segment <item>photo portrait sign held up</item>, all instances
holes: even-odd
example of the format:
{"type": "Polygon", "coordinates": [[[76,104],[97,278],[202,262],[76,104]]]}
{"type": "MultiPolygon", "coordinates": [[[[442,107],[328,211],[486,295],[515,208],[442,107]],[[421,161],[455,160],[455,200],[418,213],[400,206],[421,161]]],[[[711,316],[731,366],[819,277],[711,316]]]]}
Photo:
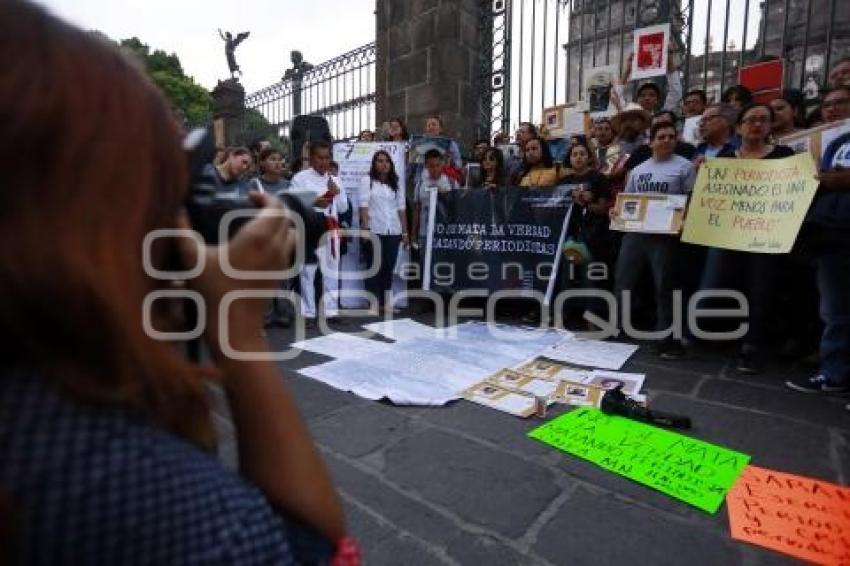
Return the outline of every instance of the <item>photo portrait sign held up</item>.
{"type": "Polygon", "coordinates": [[[670,23],[651,26],[639,29],[634,32],[633,58],[630,78],[634,81],[659,76],[667,74],[670,38],[670,23]]]}
{"type": "Polygon", "coordinates": [[[453,292],[466,289],[483,289],[493,292],[504,289],[533,290],[544,293],[547,305],[554,289],[554,284],[572,204],[572,184],[546,189],[528,189],[516,187],[501,187],[497,189],[471,189],[431,195],[431,216],[425,266],[425,288],[441,292],[453,292]]]}
{"type": "Polygon", "coordinates": [[[803,153],[788,158],[763,160],[717,158],[708,160],[701,166],[690,202],[682,238],[684,242],[740,251],[766,253],[786,253],[791,250],[818,185],[815,166],[810,154],[803,153]]]}

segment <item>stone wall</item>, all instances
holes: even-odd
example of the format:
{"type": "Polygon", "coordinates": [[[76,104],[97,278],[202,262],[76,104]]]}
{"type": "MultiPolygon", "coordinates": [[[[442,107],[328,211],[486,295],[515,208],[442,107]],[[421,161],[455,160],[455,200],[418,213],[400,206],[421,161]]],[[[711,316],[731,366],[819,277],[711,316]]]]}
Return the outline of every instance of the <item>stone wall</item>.
{"type": "Polygon", "coordinates": [[[376,67],[377,121],[379,125],[393,117],[399,116],[404,119],[412,133],[423,131],[426,118],[438,114],[444,122],[446,134],[461,141],[465,152],[474,144],[479,117],[478,98],[478,79],[480,63],[480,50],[478,29],[480,2],[476,0],[377,0],[377,63],[376,67]]]}

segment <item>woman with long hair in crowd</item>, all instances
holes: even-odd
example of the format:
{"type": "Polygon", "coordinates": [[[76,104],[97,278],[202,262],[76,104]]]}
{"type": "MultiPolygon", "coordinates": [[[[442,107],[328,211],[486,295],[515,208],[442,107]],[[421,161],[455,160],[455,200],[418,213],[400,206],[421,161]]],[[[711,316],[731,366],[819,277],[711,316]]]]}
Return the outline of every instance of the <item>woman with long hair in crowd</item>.
{"type": "Polygon", "coordinates": [[[723,93],[721,97],[721,102],[732,106],[739,111],[753,103],[753,99],[752,92],[746,87],[742,85],[734,85],[727,88],[723,93]]]}
{"type": "MultiPolygon", "coordinates": [[[[739,372],[747,374],[756,374],[761,372],[766,358],[765,351],[769,337],[769,332],[777,290],[777,277],[781,263],[778,254],[750,253],[714,248],[710,248],[707,253],[702,282],[702,289],[716,289],[741,288],[749,303],[749,328],[744,337],[736,367],[739,372]]],[[[742,109],[737,120],[737,129],[741,139],[741,146],[736,149],[728,149],[720,153],[718,157],[749,159],[779,159],[792,156],[794,152],[789,147],[772,143],[772,125],[776,118],[770,104],[754,103],[742,109]]]]}
{"type": "Polygon", "coordinates": [[[399,117],[396,117],[389,120],[388,125],[388,140],[386,141],[399,142],[408,141],[410,136],[405,122],[399,117]]]}
{"type": "Polygon", "coordinates": [[[151,294],[175,290],[175,281],[155,278],[150,270],[199,266],[200,275],[188,281],[209,313],[217,313],[228,293],[245,289],[272,289],[277,282],[232,279],[223,272],[220,251],[226,251],[234,268],[245,271],[282,270],[291,259],[296,235],[281,215],[281,203],[266,194],[251,193],[261,212],[224,245],[208,248],[190,238],[147,240],[155,230],[189,228],[182,209],[188,190],[187,161],[178,129],[161,94],[120,51],[23,0],[0,1],[0,60],[4,61],[4,79],[0,83],[0,114],[6,117],[0,151],[21,166],[5,172],[0,230],[6,244],[0,253],[0,336],[4,349],[0,386],[0,493],[5,496],[15,538],[0,544],[0,552],[15,563],[136,564],[199,563],[290,564],[298,560],[326,561],[348,546],[342,508],[328,473],[276,365],[269,361],[245,361],[226,355],[228,349],[268,356],[270,350],[262,331],[263,300],[236,300],[222,318],[210,314],[205,336],[214,366],[198,366],[155,332],[173,331],[182,325],[172,299],[151,294]],[[207,384],[214,377],[226,391],[239,444],[239,475],[228,470],[216,459],[207,384]],[[122,157],[131,146],[134,156],[131,176],[122,157]],[[310,532],[312,558],[301,555],[310,532]]]}
{"type": "Polygon", "coordinates": [[[361,230],[368,231],[378,238],[380,246],[380,256],[370,245],[372,263],[378,262],[378,272],[366,281],[367,290],[377,299],[379,308],[385,306],[387,292],[391,291],[393,274],[398,256],[400,244],[409,245],[405,195],[391,157],[387,151],[379,150],[373,156],[369,173],[362,178],[358,195],[361,230]]]}
{"type": "Polygon", "coordinates": [[[484,188],[492,189],[506,185],[505,163],[504,156],[500,149],[493,147],[488,147],[484,153],[481,162],[481,183],[484,188]]]}
{"type": "Polygon", "coordinates": [[[522,187],[541,187],[545,188],[552,187],[558,184],[561,174],[559,169],[555,166],[549,145],[546,140],[540,137],[535,137],[526,142],[523,157],[523,166],[517,184],[522,187]]]}

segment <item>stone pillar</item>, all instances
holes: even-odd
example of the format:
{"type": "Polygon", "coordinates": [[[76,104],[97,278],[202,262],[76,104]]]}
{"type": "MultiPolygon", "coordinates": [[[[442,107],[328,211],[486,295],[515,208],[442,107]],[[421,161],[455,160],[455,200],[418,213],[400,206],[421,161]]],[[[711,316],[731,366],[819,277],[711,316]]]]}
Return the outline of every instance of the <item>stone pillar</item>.
{"type": "Polygon", "coordinates": [[[214,127],[217,145],[231,146],[239,144],[242,137],[242,122],[245,112],[245,92],[244,88],[237,79],[230,79],[219,82],[212,92],[214,127]]]}
{"type": "Polygon", "coordinates": [[[411,133],[422,132],[426,118],[438,114],[443,120],[446,134],[461,141],[464,152],[470,151],[475,140],[479,117],[478,78],[480,71],[481,51],[479,43],[479,16],[481,3],[477,0],[377,0],[377,18],[376,107],[378,125],[396,116],[403,117],[411,133]]]}

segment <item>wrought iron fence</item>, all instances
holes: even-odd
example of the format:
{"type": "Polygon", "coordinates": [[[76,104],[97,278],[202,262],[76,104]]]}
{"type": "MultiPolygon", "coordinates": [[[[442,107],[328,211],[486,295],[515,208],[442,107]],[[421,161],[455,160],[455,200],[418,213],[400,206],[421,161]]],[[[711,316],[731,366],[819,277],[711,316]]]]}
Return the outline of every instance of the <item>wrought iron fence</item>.
{"type": "Polygon", "coordinates": [[[303,65],[277,83],[246,96],[246,106],[249,118],[243,121],[243,130],[270,129],[280,136],[288,136],[293,119],[299,115],[318,115],[327,119],[334,139],[343,140],[356,138],[363,129],[375,129],[375,75],[376,47],[374,42],[348,52],[315,66],[303,65]],[[258,120],[257,114],[263,118],[258,120]]]}
{"type": "Polygon", "coordinates": [[[653,24],[670,22],[677,51],[676,61],[684,88],[703,88],[711,98],[718,99],[725,88],[737,82],[737,69],[766,57],[779,57],[785,59],[785,86],[803,90],[809,99],[816,99],[832,62],[850,53],[850,11],[841,0],[481,0],[482,37],[484,54],[481,71],[481,124],[489,133],[513,131],[521,121],[540,122],[542,108],[583,99],[582,79],[587,69],[601,65],[616,65],[621,73],[632,44],[634,30],[653,24]]]}

